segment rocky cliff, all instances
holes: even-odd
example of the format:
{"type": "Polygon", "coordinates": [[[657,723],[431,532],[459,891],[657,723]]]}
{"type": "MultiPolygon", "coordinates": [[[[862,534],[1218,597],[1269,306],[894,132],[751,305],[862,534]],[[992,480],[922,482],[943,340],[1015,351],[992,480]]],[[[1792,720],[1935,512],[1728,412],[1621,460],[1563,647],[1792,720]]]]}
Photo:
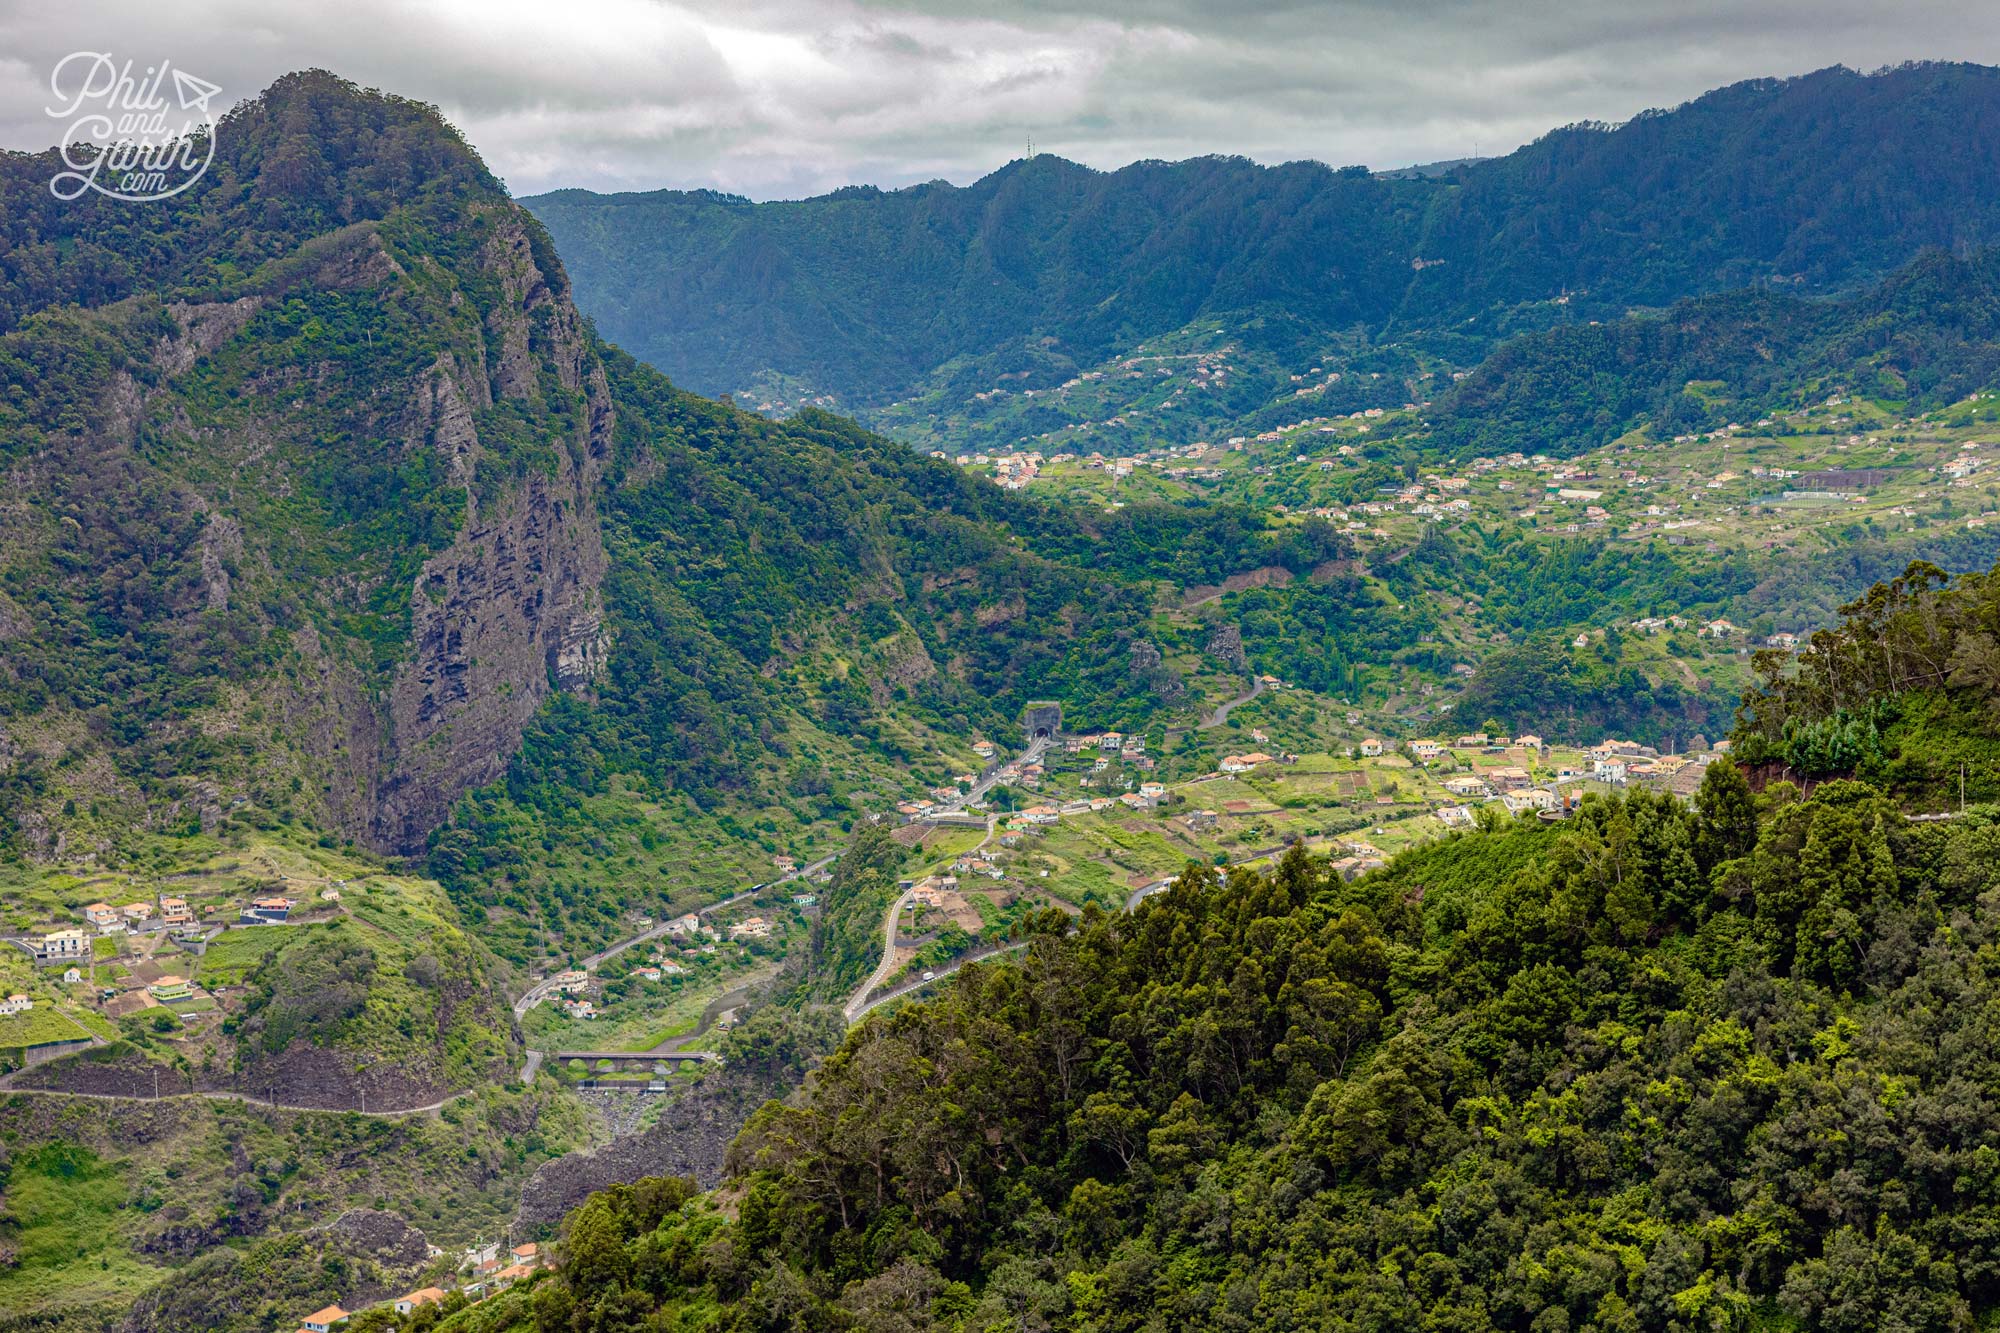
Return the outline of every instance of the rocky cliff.
{"type": "MultiPolygon", "coordinates": [[[[33,311],[0,341],[9,381],[43,391],[0,412],[0,571],[9,590],[37,589],[38,606],[0,600],[0,631],[17,650],[0,669],[0,783],[19,790],[11,838],[31,855],[77,859],[110,852],[131,830],[213,826],[240,806],[290,810],[383,852],[414,852],[462,792],[503,773],[527,720],[554,690],[587,691],[607,662],[599,496],[616,414],[603,368],[548,242],[433,111],[311,74],[285,79],[223,127],[233,172],[126,225],[160,229],[133,242],[123,300],[33,311]],[[271,178],[295,149],[318,158],[316,191],[290,181],[279,205],[271,178]],[[234,218],[236,254],[208,254],[234,218]]],[[[28,206],[38,159],[18,158],[0,176],[0,197],[28,206]]],[[[109,218],[84,233],[120,239],[109,218]]],[[[55,232],[79,220],[51,214],[42,225],[55,232]]],[[[34,246],[0,251],[26,263],[34,246]]]]}

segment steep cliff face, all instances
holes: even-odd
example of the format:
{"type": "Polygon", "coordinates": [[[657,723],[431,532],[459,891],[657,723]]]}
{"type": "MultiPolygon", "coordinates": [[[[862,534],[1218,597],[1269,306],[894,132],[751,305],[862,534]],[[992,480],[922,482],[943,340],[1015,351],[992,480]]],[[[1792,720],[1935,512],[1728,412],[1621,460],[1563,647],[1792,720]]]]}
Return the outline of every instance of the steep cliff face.
{"type": "MultiPolygon", "coordinates": [[[[0,406],[0,630],[13,650],[0,665],[0,786],[13,798],[4,841],[41,858],[108,856],[132,830],[213,829],[236,808],[291,813],[385,852],[414,852],[460,794],[503,773],[528,719],[554,690],[587,691],[607,665],[600,499],[616,414],[606,376],[551,246],[434,113],[319,76],[293,76],[239,114],[220,139],[242,155],[207,191],[139,217],[130,294],[117,301],[38,310],[0,337],[9,380],[31,391],[0,406]],[[301,152],[320,162],[317,179],[274,184],[269,175],[301,152]],[[245,253],[187,255],[223,234],[245,253]]],[[[17,158],[0,171],[0,199],[28,199],[37,160],[17,158]]],[[[91,237],[124,235],[103,218],[91,237]]],[[[77,221],[51,214],[51,232],[77,221]]]]}
{"type": "Polygon", "coordinates": [[[611,396],[560,278],[541,272],[519,218],[507,218],[485,250],[481,263],[499,278],[503,299],[486,313],[485,326],[499,349],[490,374],[463,381],[447,357],[424,379],[414,400],[430,442],[447,461],[448,475],[467,491],[465,520],[451,546],[425,563],[411,594],[411,659],[400,669],[386,703],[387,754],[366,832],[370,843],[394,851],[415,851],[462,791],[499,777],[520,741],[523,725],[553,689],[584,690],[602,673],[607,650],[602,599],[605,556],[598,514],[598,489],[615,419],[611,396]],[[543,375],[583,398],[584,412],[573,436],[553,443],[550,472],[533,471],[503,487],[483,514],[479,507],[480,442],[471,408],[509,399],[527,403],[539,400],[543,375]]]}

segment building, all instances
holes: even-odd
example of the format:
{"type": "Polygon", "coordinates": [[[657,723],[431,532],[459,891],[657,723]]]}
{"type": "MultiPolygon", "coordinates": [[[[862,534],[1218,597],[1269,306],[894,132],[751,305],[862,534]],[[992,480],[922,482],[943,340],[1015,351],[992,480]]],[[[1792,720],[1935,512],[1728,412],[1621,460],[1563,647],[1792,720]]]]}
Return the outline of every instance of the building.
{"type": "Polygon", "coordinates": [[[170,927],[194,924],[195,918],[187,902],[183,899],[175,897],[161,897],[160,906],[164,922],[170,927]]]}
{"type": "Polygon", "coordinates": [[[148,986],[148,992],[157,1000],[165,1002],[186,1000],[192,997],[191,985],[188,979],[174,975],[166,975],[148,986]]]}
{"type": "Polygon", "coordinates": [[[533,1267],[539,1265],[541,1261],[541,1254],[538,1244],[534,1242],[528,1242],[512,1248],[511,1253],[515,1263],[533,1267]]]}
{"type": "Polygon", "coordinates": [[[60,959],[89,957],[91,951],[90,938],[82,929],[68,928],[44,935],[39,953],[45,959],[60,959]]]}
{"type": "Polygon", "coordinates": [[[0,1016],[9,1016],[31,1010],[33,1006],[33,1000],[27,995],[17,993],[7,996],[4,1000],[0,1000],[0,1016]]]}
{"type": "Polygon", "coordinates": [[[101,930],[122,926],[123,920],[118,910],[105,903],[99,902],[88,905],[83,909],[86,920],[93,926],[101,930]]]}
{"type": "Polygon", "coordinates": [[[348,1312],[334,1304],[307,1316],[301,1322],[304,1333],[329,1333],[336,1324],[346,1321],[350,1317],[348,1312]]]}
{"type": "Polygon", "coordinates": [[[1368,738],[1361,742],[1359,748],[1360,753],[1367,758],[1381,755],[1384,749],[1383,742],[1377,738],[1368,738]]]}
{"type": "Polygon", "coordinates": [[[665,933],[677,936],[691,934],[698,930],[700,925],[699,917],[695,914],[689,913],[668,922],[664,927],[665,933]]]}
{"type": "Polygon", "coordinates": [[[280,897],[266,897],[255,900],[240,910],[239,919],[244,924],[282,924],[288,920],[289,912],[294,905],[290,900],[280,897]]]}
{"type": "Polygon", "coordinates": [[[140,924],[150,920],[154,909],[150,903],[141,902],[127,903],[119,910],[127,922],[133,924],[140,924]]]}
{"type": "Polygon", "coordinates": [[[772,933],[772,925],[762,916],[754,916],[729,927],[728,934],[731,939],[740,939],[751,938],[760,939],[769,938],[772,933]]]}
{"type": "Polygon", "coordinates": [[[420,1289],[398,1298],[392,1303],[397,1314],[407,1314],[420,1306],[443,1303],[446,1293],[441,1289],[433,1286],[420,1289]]]}

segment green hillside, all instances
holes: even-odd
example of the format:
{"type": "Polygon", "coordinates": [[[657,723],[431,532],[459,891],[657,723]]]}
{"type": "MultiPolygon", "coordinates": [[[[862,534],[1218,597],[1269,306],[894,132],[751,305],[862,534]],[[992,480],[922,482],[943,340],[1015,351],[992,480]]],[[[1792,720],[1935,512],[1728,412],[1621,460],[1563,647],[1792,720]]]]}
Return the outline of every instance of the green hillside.
{"type": "Polygon", "coordinates": [[[1075,932],[1041,935],[1020,964],[965,972],[946,996],[868,1023],[822,1070],[808,1102],[766,1108],[738,1141],[726,1212],[705,1201],[648,1208],[646,1190],[599,1196],[571,1216],[557,1282],[463,1317],[449,1329],[827,1326],[1143,1328],[1970,1328],[2000,1300],[1982,1240],[1992,1229],[1990,1026],[1991,808],[1947,824],[1911,824],[1875,789],[1849,781],[1753,796],[1727,761],[1713,767],[1693,807],[1642,792],[1592,802],[1559,827],[1532,819],[1430,845],[1351,885],[1297,853],[1271,874],[1191,872],[1131,918],[1087,915],[1075,932]]]}

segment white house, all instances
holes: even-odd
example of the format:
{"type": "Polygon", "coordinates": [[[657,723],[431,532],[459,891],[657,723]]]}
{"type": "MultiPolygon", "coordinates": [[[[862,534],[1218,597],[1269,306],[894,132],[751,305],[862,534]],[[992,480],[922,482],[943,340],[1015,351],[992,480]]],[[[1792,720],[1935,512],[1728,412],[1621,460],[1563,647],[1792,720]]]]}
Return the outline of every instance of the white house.
{"type": "Polygon", "coordinates": [[[88,957],[90,952],[90,937],[81,929],[67,928],[43,936],[41,953],[44,958],[52,959],[88,957]]]}

